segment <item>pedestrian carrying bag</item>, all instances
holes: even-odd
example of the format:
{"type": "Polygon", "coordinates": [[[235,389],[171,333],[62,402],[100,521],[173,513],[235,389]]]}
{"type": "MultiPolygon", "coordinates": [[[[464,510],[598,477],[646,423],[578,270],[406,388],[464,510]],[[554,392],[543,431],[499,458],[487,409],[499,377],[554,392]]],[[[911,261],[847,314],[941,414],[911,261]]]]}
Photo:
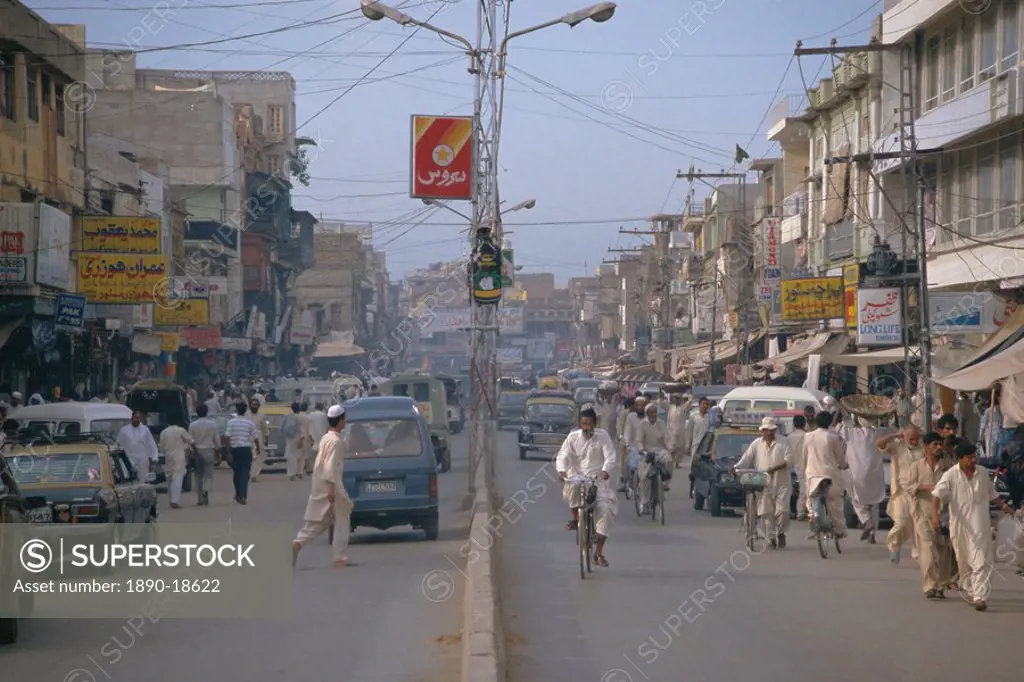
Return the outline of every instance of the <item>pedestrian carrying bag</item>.
{"type": "Polygon", "coordinates": [[[287,416],[282,425],[281,430],[284,436],[289,440],[294,438],[298,435],[299,427],[297,420],[293,415],[287,416]]]}

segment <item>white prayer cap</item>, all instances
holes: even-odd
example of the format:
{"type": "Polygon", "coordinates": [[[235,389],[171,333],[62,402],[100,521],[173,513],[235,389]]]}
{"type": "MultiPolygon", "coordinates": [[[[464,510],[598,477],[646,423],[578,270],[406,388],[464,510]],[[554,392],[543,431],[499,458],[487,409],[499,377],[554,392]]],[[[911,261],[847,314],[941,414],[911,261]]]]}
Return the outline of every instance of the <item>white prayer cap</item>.
{"type": "Polygon", "coordinates": [[[775,430],[779,427],[775,419],[771,417],[766,417],[762,419],[761,424],[759,428],[761,430],[775,430]]]}
{"type": "Polygon", "coordinates": [[[338,405],[334,405],[329,408],[327,414],[327,418],[334,419],[345,416],[345,410],[342,406],[338,405]]]}

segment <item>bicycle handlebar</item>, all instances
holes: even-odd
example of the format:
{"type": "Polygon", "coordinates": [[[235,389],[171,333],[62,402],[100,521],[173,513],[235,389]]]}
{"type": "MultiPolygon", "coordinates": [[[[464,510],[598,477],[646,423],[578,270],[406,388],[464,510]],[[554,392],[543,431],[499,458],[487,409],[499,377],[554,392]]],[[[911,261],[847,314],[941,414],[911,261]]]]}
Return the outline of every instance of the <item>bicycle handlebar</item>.
{"type": "Polygon", "coordinates": [[[734,469],[734,473],[747,473],[751,474],[760,473],[767,473],[767,471],[754,468],[750,468],[748,469],[734,469]]]}

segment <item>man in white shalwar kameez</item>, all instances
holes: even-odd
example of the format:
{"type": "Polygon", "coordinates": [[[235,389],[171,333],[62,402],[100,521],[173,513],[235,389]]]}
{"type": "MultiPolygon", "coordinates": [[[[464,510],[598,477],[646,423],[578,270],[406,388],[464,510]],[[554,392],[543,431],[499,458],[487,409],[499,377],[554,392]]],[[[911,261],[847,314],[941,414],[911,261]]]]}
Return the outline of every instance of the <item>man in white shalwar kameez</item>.
{"type": "Polygon", "coordinates": [[[757,469],[767,473],[767,479],[764,491],[758,494],[758,517],[764,521],[767,534],[772,548],[785,548],[790,515],[791,481],[789,469],[791,465],[791,453],[786,439],[776,439],[778,425],[775,419],[766,416],[760,425],[761,437],[752,442],[732,469],[757,469]]]}
{"type": "MultiPolygon", "coordinates": [[[[303,465],[309,445],[310,438],[308,418],[301,413],[301,404],[296,402],[291,405],[292,414],[286,417],[286,422],[293,420],[288,426],[289,430],[293,430],[290,438],[285,432],[285,445],[286,472],[291,482],[303,478],[303,465]]],[[[282,424],[282,431],[286,428],[282,424]]]]}
{"type": "Polygon", "coordinates": [[[860,540],[875,544],[875,535],[879,521],[879,505],[885,496],[885,488],[883,456],[876,446],[880,431],[873,427],[863,418],[855,416],[856,426],[848,429],[846,434],[847,450],[847,458],[850,468],[853,507],[863,528],[860,540]]]}
{"type": "Polygon", "coordinates": [[[922,443],[920,430],[912,424],[899,432],[881,437],[877,442],[878,449],[890,455],[891,489],[890,500],[887,511],[889,516],[893,519],[893,525],[888,534],[886,540],[890,561],[895,564],[899,564],[901,546],[908,541],[912,543],[912,558],[917,560],[916,537],[912,515],[914,507],[913,493],[909,489],[909,482],[911,466],[914,462],[924,459],[924,447],[922,443]]]}
{"type": "Polygon", "coordinates": [[[805,470],[808,492],[807,504],[813,528],[814,514],[814,497],[820,486],[827,480],[831,481],[826,498],[827,512],[831,519],[836,537],[841,538],[846,537],[847,531],[842,506],[842,483],[845,471],[849,469],[845,445],[830,427],[832,422],[832,415],[826,411],[816,415],[816,429],[806,434],[803,440],[804,457],[806,462],[805,470]]]}
{"type": "Polygon", "coordinates": [[[668,409],[667,420],[668,445],[676,468],[681,468],[688,459],[689,452],[687,448],[686,438],[687,424],[687,413],[690,407],[689,401],[684,401],[682,394],[672,394],[671,403],[668,409]]]}
{"type": "Polygon", "coordinates": [[[153,470],[159,459],[159,455],[157,445],[148,426],[145,425],[142,413],[138,411],[132,411],[131,424],[123,427],[117,437],[117,444],[126,453],[141,481],[145,479],[153,470]]]}
{"type": "Polygon", "coordinates": [[[267,455],[267,447],[269,436],[269,425],[266,419],[258,415],[263,403],[260,398],[261,394],[257,393],[248,401],[249,411],[246,416],[256,427],[260,434],[260,438],[256,441],[253,453],[253,459],[250,482],[257,482],[262,470],[263,462],[267,455]]]}
{"type": "Polygon", "coordinates": [[[941,527],[940,512],[943,505],[949,505],[949,532],[959,572],[959,588],[963,597],[978,611],[985,611],[991,587],[992,562],[994,558],[990,503],[994,501],[1005,514],[1013,515],[1013,509],[1001,500],[995,490],[988,471],[977,465],[977,449],[972,443],[962,443],[956,446],[957,465],[946,471],[932,490],[932,527],[937,533],[941,527]]]}
{"type": "Polygon", "coordinates": [[[670,488],[665,478],[671,474],[672,464],[667,442],[667,431],[665,423],[659,420],[658,407],[653,403],[648,403],[645,408],[645,415],[635,428],[632,449],[634,450],[639,482],[637,493],[641,503],[641,510],[648,510],[651,498],[651,480],[650,475],[651,465],[641,453],[654,453],[654,465],[660,467],[664,473],[662,484],[665,491],[670,488]]]}
{"type": "Polygon", "coordinates": [[[341,433],[345,427],[345,409],[335,404],[327,411],[329,429],[320,441],[312,478],[311,489],[304,518],[305,522],[293,543],[293,566],[305,544],[333,527],[332,551],[334,568],[347,567],[348,561],[345,551],[349,542],[351,515],[353,504],[343,485],[344,443],[341,433]]]}
{"type": "Polygon", "coordinates": [[[304,466],[304,472],[312,473],[313,463],[317,455],[320,441],[329,429],[325,404],[321,402],[317,402],[313,411],[308,413],[311,442],[310,453],[304,466]]]}
{"type": "Polygon", "coordinates": [[[796,473],[798,487],[796,505],[798,521],[805,521],[808,515],[806,503],[807,499],[806,464],[803,447],[803,440],[807,433],[807,417],[798,415],[793,418],[794,431],[786,437],[790,452],[792,469],[796,473]]]}
{"type": "Polygon", "coordinates": [[[180,505],[183,481],[187,471],[188,454],[195,444],[194,439],[185,429],[177,425],[169,425],[162,431],[160,436],[159,449],[165,454],[164,473],[167,478],[169,502],[171,509],[180,509],[180,505]]]}
{"type": "Polygon", "coordinates": [[[597,494],[594,511],[595,528],[598,540],[595,549],[594,564],[608,568],[608,563],[604,555],[604,547],[617,512],[618,501],[610,480],[618,464],[618,458],[613,442],[604,429],[595,429],[596,415],[593,410],[586,409],[581,412],[579,418],[579,428],[568,435],[556,456],[555,464],[556,470],[566,482],[563,491],[563,498],[571,509],[572,519],[566,527],[570,530],[576,530],[579,519],[579,510],[583,503],[581,488],[567,481],[575,476],[592,476],[597,478],[597,494]]]}

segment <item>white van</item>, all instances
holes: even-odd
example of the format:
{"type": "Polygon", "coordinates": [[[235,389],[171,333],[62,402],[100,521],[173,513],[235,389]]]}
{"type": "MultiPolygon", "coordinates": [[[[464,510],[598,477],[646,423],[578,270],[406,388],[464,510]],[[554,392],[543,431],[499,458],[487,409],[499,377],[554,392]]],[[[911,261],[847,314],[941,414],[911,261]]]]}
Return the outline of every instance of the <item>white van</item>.
{"type": "Polygon", "coordinates": [[[9,417],[17,420],[21,429],[45,430],[52,435],[73,435],[77,433],[104,433],[115,439],[123,427],[131,422],[131,410],[124,405],[93,402],[76,402],[72,401],[22,407],[12,411],[9,417]]]}
{"type": "Polygon", "coordinates": [[[726,394],[718,403],[721,408],[724,420],[729,422],[729,417],[741,413],[749,413],[762,414],[785,410],[802,410],[812,405],[817,413],[823,409],[822,401],[828,394],[822,391],[791,387],[767,386],[759,387],[737,387],[726,394]]]}

